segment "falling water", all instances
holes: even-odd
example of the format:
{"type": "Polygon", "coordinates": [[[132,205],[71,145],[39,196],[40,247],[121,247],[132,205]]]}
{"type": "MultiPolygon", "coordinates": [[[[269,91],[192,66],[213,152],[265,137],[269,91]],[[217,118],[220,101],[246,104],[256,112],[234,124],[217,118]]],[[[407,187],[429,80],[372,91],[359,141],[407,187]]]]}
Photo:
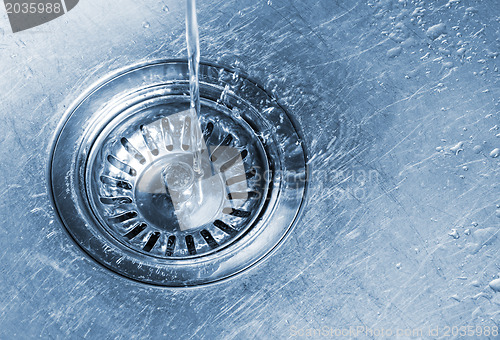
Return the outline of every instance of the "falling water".
{"type": "Polygon", "coordinates": [[[186,21],[186,37],[188,56],[188,61],[190,77],[190,104],[191,116],[193,120],[191,138],[191,144],[194,148],[193,165],[194,171],[201,177],[203,173],[201,162],[202,138],[199,126],[200,104],[199,83],[198,77],[200,56],[198,27],[196,8],[196,0],[187,0],[186,21]]]}

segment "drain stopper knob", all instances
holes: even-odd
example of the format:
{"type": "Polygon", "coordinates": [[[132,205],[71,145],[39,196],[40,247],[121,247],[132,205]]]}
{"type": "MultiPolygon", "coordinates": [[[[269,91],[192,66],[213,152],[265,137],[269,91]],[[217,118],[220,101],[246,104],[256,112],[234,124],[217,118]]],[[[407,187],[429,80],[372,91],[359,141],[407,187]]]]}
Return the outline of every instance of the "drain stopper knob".
{"type": "Polygon", "coordinates": [[[179,202],[187,201],[191,196],[193,191],[193,186],[195,178],[194,170],[187,163],[181,162],[175,162],[167,165],[162,171],[161,176],[164,184],[168,193],[179,202]]]}

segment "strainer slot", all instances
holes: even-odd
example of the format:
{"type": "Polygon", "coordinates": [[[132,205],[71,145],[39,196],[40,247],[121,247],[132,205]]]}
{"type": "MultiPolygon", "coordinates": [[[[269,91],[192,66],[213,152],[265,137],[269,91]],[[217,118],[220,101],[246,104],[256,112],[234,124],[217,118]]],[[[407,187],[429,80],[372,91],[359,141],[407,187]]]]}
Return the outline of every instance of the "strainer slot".
{"type": "Polygon", "coordinates": [[[237,230],[220,220],[215,220],[213,223],[216,227],[225,233],[232,236],[236,235],[238,232],[237,230]]]}
{"type": "Polygon", "coordinates": [[[182,128],[181,142],[181,146],[182,150],[186,151],[189,150],[191,143],[191,118],[189,117],[185,117],[184,120],[182,128]]]}
{"type": "Polygon", "coordinates": [[[109,186],[126,190],[130,190],[132,189],[132,185],[128,182],[124,180],[114,178],[107,176],[103,175],[99,177],[102,183],[109,186]]]}
{"type": "Polygon", "coordinates": [[[163,139],[164,144],[167,151],[172,151],[174,147],[173,143],[172,132],[172,127],[168,118],[163,118],[161,122],[161,128],[163,139]]]}
{"type": "Polygon", "coordinates": [[[227,197],[228,197],[229,200],[246,200],[252,198],[260,198],[260,194],[259,192],[251,191],[247,191],[243,192],[234,192],[228,193],[227,197]]]}
{"type": "Polygon", "coordinates": [[[172,257],[175,248],[175,244],[176,238],[174,235],[170,235],[172,236],[169,236],[167,242],[167,246],[165,255],[170,257],[171,255],[172,257]]]}
{"type": "Polygon", "coordinates": [[[144,164],[146,161],[145,157],[129,142],[127,138],[123,137],[120,141],[122,145],[128,153],[129,153],[142,164],[144,164]]]}
{"type": "Polygon", "coordinates": [[[129,211],[118,215],[109,217],[108,219],[110,223],[122,223],[129,220],[134,218],[137,217],[137,212],[133,211],[129,211]]]}
{"type": "Polygon", "coordinates": [[[248,211],[246,211],[230,208],[232,207],[227,207],[229,208],[225,208],[221,211],[225,214],[235,216],[235,217],[246,218],[250,217],[252,213],[248,211]]]}
{"type": "Polygon", "coordinates": [[[143,249],[144,251],[149,252],[151,251],[156,244],[161,234],[160,232],[153,232],[150,236],[146,244],[143,249]]]}
{"type": "Polygon", "coordinates": [[[210,160],[213,162],[215,162],[220,155],[224,152],[226,148],[224,147],[228,147],[231,143],[232,142],[234,137],[230,134],[228,134],[219,145],[217,145],[215,149],[214,148],[210,156],[210,160]]]}
{"type": "Polygon", "coordinates": [[[129,232],[124,235],[125,238],[129,240],[133,239],[146,229],[147,225],[143,223],[139,223],[141,224],[135,224],[129,232]]]}
{"type": "Polygon", "coordinates": [[[129,165],[124,162],[121,161],[114,156],[112,155],[108,155],[107,158],[108,162],[117,169],[123,172],[128,175],[132,176],[136,176],[137,175],[137,171],[129,165]]]}
{"type": "Polygon", "coordinates": [[[257,171],[256,169],[252,168],[252,169],[244,174],[238,175],[235,176],[226,180],[226,185],[229,186],[248,180],[252,178],[256,175],[257,171]]]}
{"type": "Polygon", "coordinates": [[[206,142],[210,137],[211,136],[214,129],[214,124],[212,122],[208,122],[205,129],[203,131],[203,137],[206,142]]]}
{"type": "Polygon", "coordinates": [[[144,141],[145,144],[148,149],[153,156],[157,156],[159,153],[159,151],[155,141],[154,140],[151,135],[151,133],[147,127],[141,124],[140,128],[144,141]]]}
{"type": "Polygon", "coordinates": [[[104,204],[111,205],[121,205],[128,204],[132,203],[132,199],[128,197],[124,196],[120,197],[100,197],[100,201],[104,204]]]}
{"type": "Polygon", "coordinates": [[[193,236],[192,235],[188,235],[185,237],[185,241],[188,251],[188,253],[191,255],[196,255],[197,252],[196,249],[193,236]]]}
{"type": "Polygon", "coordinates": [[[233,156],[230,160],[223,164],[220,168],[220,172],[225,172],[228,170],[239,161],[241,161],[243,160],[247,157],[248,153],[248,152],[245,148],[242,152],[237,155],[233,156]]]}
{"type": "Polygon", "coordinates": [[[200,233],[203,238],[210,248],[214,249],[218,247],[219,246],[215,239],[213,237],[208,230],[204,229],[205,230],[200,231],[200,233]]]}

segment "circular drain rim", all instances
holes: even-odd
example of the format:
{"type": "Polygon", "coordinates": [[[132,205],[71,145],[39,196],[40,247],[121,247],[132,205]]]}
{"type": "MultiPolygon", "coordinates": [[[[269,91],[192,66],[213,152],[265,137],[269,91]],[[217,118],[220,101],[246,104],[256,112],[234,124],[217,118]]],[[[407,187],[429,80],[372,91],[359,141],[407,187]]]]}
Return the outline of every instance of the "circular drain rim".
{"type": "Polygon", "coordinates": [[[116,273],[140,282],[163,286],[176,287],[195,286],[216,282],[242,272],[258,262],[276,248],[288,234],[302,211],[307,191],[308,174],[306,149],[303,140],[290,116],[266,91],[242,72],[216,64],[203,62],[200,66],[201,72],[200,83],[217,88],[223,95],[228,82],[238,95],[237,99],[247,101],[256,107],[255,112],[243,112],[242,116],[253,115],[262,119],[247,121],[262,134],[264,147],[272,144],[277,147],[278,155],[268,155],[269,159],[279,165],[271,175],[272,179],[266,206],[253,226],[236,242],[218,252],[200,258],[181,260],[160,260],[125,248],[104,233],[85,199],[86,192],[81,193],[81,181],[85,176],[85,165],[91,146],[83,144],[89,133],[112,119],[101,114],[107,102],[114,102],[114,98],[129,95],[150,86],[168,83],[187,83],[187,61],[175,59],[141,63],[127,67],[114,73],[97,83],[79,97],[67,111],[56,133],[50,157],[48,182],[53,205],[62,223],[75,242],[97,262],[116,273]],[[275,127],[273,122],[279,122],[275,127]]]}

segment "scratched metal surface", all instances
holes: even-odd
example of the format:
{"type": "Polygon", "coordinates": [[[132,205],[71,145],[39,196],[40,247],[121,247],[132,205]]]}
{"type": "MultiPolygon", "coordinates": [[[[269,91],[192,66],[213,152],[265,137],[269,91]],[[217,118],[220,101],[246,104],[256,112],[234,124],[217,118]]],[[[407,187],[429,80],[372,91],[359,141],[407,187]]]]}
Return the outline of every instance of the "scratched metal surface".
{"type": "Polygon", "coordinates": [[[209,0],[198,4],[203,58],[241,67],[275,93],[299,122],[308,145],[313,173],[307,207],[288,240],[266,262],[231,280],[202,289],[170,290],[141,285],[118,277],[95,264],[72,243],[55,217],[47,194],[46,177],[49,150],[55,129],[66,107],[91,83],[113,70],[137,61],[185,56],[182,1],[114,1],[82,0],[75,9],[55,21],[18,34],[11,33],[3,7],[0,11],[0,221],[0,338],[113,338],[124,339],[154,337],[181,338],[290,338],[295,330],[326,327],[339,328],[362,326],[387,329],[456,326],[500,326],[500,294],[489,285],[500,273],[499,132],[499,101],[500,1],[390,1],[209,0]]]}

